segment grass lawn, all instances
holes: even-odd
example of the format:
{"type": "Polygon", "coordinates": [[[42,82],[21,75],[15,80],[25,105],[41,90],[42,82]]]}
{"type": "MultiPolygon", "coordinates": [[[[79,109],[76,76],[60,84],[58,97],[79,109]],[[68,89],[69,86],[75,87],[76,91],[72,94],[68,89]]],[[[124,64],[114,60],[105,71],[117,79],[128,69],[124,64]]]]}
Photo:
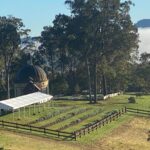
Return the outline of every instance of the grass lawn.
{"type": "Polygon", "coordinates": [[[150,119],[148,118],[136,117],[131,120],[127,122],[124,123],[109,133],[107,134],[102,138],[96,141],[93,145],[91,143],[91,147],[94,149],[98,149],[99,148],[102,150],[149,150],[150,148],[150,142],[147,141],[148,134],[147,133],[150,129],[150,119]]]}
{"type": "Polygon", "coordinates": [[[7,150],[79,150],[82,148],[75,145],[70,144],[70,143],[58,141],[54,141],[49,139],[41,138],[36,136],[26,135],[18,134],[14,132],[9,132],[2,130],[0,130],[0,146],[2,146],[7,150]]]}
{"type": "Polygon", "coordinates": [[[150,144],[147,140],[147,132],[150,128],[149,129],[150,120],[149,118],[135,117],[131,119],[132,118],[125,118],[128,116],[124,116],[117,121],[114,121],[113,123],[106,126],[102,129],[94,132],[92,133],[93,139],[89,140],[87,135],[80,140],[75,142],[69,141],[65,142],[52,140],[30,135],[19,134],[15,132],[9,132],[5,130],[0,130],[0,145],[4,146],[4,148],[11,150],[64,150],[149,150],[150,148],[150,144]]]}
{"type": "MultiPolygon", "coordinates": [[[[104,101],[100,101],[99,100],[97,104],[89,104],[88,101],[82,100],[84,101],[68,100],[59,100],[51,102],[41,105],[39,110],[39,106],[37,106],[34,111],[34,106],[30,106],[30,108],[26,108],[26,111],[24,115],[24,111],[22,108],[20,115],[20,119],[18,119],[19,115],[19,112],[15,112],[15,114],[10,114],[3,116],[0,117],[0,120],[3,120],[16,122],[24,124],[26,124],[37,119],[41,117],[47,116],[49,114],[55,114],[57,111],[57,114],[50,118],[46,120],[33,124],[35,126],[39,126],[39,127],[55,121],[62,117],[66,116],[66,119],[62,121],[58,122],[51,126],[46,128],[55,129],[59,129],[59,128],[69,124],[73,121],[75,121],[80,118],[84,117],[85,115],[94,113],[95,111],[100,110],[100,113],[94,116],[87,118],[79,123],[73,125],[64,129],[63,131],[65,131],[72,132],[80,129],[85,127],[85,125],[86,125],[100,119],[112,111],[120,109],[126,106],[126,107],[142,109],[150,110],[150,96],[146,96],[136,97],[136,103],[134,104],[130,104],[128,103],[128,99],[131,95],[127,94],[126,95],[122,95],[115,97],[109,99],[104,101]],[[80,110],[82,110],[86,109],[89,108],[87,111],[72,116],[67,119],[67,116],[70,116],[70,113],[76,113],[80,110]],[[40,109],[40,114],[39,112],[40,109]],[[35,113],[34,115],[32,114],[35,113]]],[[[81,145],[79,144],[82,144],[85,148],[87,144],[91,145],[104,137],[108,135],[121,126],[128,122],[132,121],[135,117],[128,114],[121,116],[118,120],[117,120],[103,127],[98,129],[98,130],[86,135],[81,138],[78,138],[77,142],[75,142],[75,144],[81,145]]],[[[70,143],[74,144],[74,140],[70,143]]],[[[1,132],[5,132],[3,131],[1,130],[1,132]]],[[[78,148],[80,147],[76,147],[74,148],[78,148]]]]}

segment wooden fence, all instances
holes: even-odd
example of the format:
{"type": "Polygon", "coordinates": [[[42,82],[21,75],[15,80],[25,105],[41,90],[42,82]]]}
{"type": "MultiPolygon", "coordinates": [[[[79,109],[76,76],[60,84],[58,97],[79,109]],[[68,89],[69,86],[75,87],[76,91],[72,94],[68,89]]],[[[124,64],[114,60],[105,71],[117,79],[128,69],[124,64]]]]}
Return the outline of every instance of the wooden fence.
{"type": "Polygon", "coordinates": [[[130,113],[146,115],[150,116],[150,111],[146,110],[130,108],[126,108],[126,107],[120,110],[105,117],[100,120],[97,121],[91,124],[87,125],[87,127],[81,129],[74,132],[66,132],[57,130],[53,130],[45,128],[37,127],[29,125],[20,124],[11,122],[3,121],[0,120],[0,126],[6,128],[19,130],[23,131],[27,131],[37,133],[42,134],[53,137],[58,138],[73,140],[75,140],[79,137],[80,138],[85,135],[91,133],[93,131],[97,130],[97,129],[106,125],[117,119],[122,115],[128,112],[130,113]]]}
{"type": "Polygon", "coordinates": [[[51,137],[58,138],[66,139],[67,141],[67,139],[72,140],[76,140],[76,135],[73,133],[66,132],[62,131],[54,130],[43,128],[33,126],[29,125],[25,125],[11,122],[9,122],[1,120],[0,122],[0,126],[4,128],[14,129],[22,131],[35,132],[33,133],[43,134],[51,137]]]}
{"type": "Polygon", "coordinates": [[[127,107],[123,108],[117,112],[113,114],[109,115],[94,123],[89,125],[86,127],[81,129],[74,132],[76,138],[78,137],[80,138],[84,135],[88,134],[93,131],[98,129],[99,128],[104,126],[109,123],[110,123],[120,117],[121,115],[126,113],[126,108],[127,107]]]}
{"type": "Polygon", "coordinates": [[[134,113],[135,114],[139,114],[143,115],[150,116],[150,111],[149,110],[145,110],[132,108],[126,108],[127,112],[134,113]]]}

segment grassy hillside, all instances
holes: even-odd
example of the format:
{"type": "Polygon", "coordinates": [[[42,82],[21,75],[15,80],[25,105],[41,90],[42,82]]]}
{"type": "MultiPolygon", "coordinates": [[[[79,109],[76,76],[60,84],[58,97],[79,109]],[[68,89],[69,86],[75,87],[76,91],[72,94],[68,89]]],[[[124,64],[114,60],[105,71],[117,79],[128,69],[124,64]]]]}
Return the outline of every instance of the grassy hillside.
{"type": "MultiPolygon", "coordinates": [[[[114,150],[112,149],[119,150],[146,150],[150,149],[150,145],[147,141],[147,132],[150,128],[149,127],[150,121],[149,119],[138,117],[137,117],[133,119],[129,121],[129,120],[125,122],[119,123],[121,120],[117,122],[118,124],[115,129],[112,130],[109,125],[99,132],[98,131],[99,134],[104,133],[103,136],[99,136],[96,140],[94,139],[85,143],[86,142],[82,142],[88,137],[83,138],[82,141],[73,142],[69,141],[65,142],[60,141],[56,141],[49,139],[41,138],[36,136],[30,135],[26,135],[18,134],[15,132],[8,132],[4,130],[0,130],[0,145],[4,146],[6,149],[13,150],[50,150],[48,149],[55,150],[100,150],[98,149],[105,150],[114,150]]],[[[113,128],[114,127],[116,123],[112,123],[113,128]]]]}
{"type": "MultiPolygon", "coordinates": [[[[136,103],[134,104],[129,104],[128,101],[128,97],[133,96],[135,95],[121,95],[104,101],[100,101],[96,104],[91,105],[87,102],[89,101],[83,101],[63,100],[55,101],[40,105],[39,107],[37,104],[34,110],[34,106],[27,107],[25,113],[23,108],[19,116],[19,112],[15,112],[15,114],[10,114],[3,116],[0,117],[0,120],[3,120],[16,122],[25,124],[29,124],[30,123],[35,126],[41,127],[47,125],[46,128],[58,130],[65,126],[66,128],[61,130],[71,132],[78,130],[85,127],[88,124],[100,119],[105,116],[112,111],[114,111],[122,108],[126,106],[127,107],[142,109],[150,110],[150,96],[144,96],[136,97],[136,103]],[[50,116],[50,118],[36,122],[37,119],[41,117],[45,117],[46,116],[50,116]],[[72,125],[71,123],[85,117],[85,119],[84,120],[72,125]],[[89,115],[88,119],[86,116],[89,115]],[[29,112],[30,109],[30,114],[29,112]],[[34,123],[32,122],[35,121],[34,123]]],[[[134,117],[133,115],[126,114],[121,117],[117,120],[99,129],[98,130],[84,136],[80,139],[79,137],[77,141],[78,142],[71,142],[71,147],[66,146],[66,148],[70,148],[79,149],[84,147],[88,150],[87,145],[93,145],[93,143],[97,144],[98,141],[103,138],[108,136],[109,138],[109,134],[111,134],[116,130],[128,122],[132,121],[134,117]],[[74,146],[78,143],[79,147],[74,146]]],[[[1,128],[1,134],[0,139],[3,139],[0,144],[8,145],[6,144],[7,140],[5,139],[8,139],[8,143],[11,143],[12,139],[7,138],[9,134],[8,132],[4,131],[1,128]]],[[[15,133],[16,138],[20,138],[15,133]]],[[[21,139],[21,145],[20,143],[21,146],[23,141],[22,141],[21,139]]],[[[11,136],[13,136],[12,132],[11,134],[10,132],[11,136]]],[[[115,144],[114,147],[118,147],[115,144]]],[[[144,120],[142,121],[148,121],[146,120],[142,119],[144,120]]],[[[45,150],[47,145],[46,143],[45,150]]],[[[55,142],[51,141],[52,143],[55,142]]],[[[63,147],[62,145],[61,150],[63,147]]],[[[36,140],[38,140],[37,137],[36,140]]],[[[119,137],[122,138],[124,137],[119,137]]],[[[25,139],[24,142],[26,141],[25,139]]],[[[67,143],[62,143],[65,144],[67,143]]]]}
{"type": "Polygon", "coordinates": [[[45,127],[51,129],[55,129],[59,130],[65,126],[70,125],[66,128],[61,130],[72,132],[79,129],[84,127],[88,124],[100,119],[105,116],[110,112],[120,109],[126,106],[127,107],[145,109],[149,110],[150,108],[150,96],[146,96],[136,97],[136,103],[134,104],[129,104],[128,101],[128,97],[132,96],[130,95],[119,95],[121,96],[114,97],[104,101],[100,101],[96,104],[91,105],[87,102],[89,101],[84,101],[62,100],[49,102],[45,104],[38,105],[27,107],[24,111],[24,108],[17,112],[6,115],[0,117],[0,120],[10,121],[25,124],[31,124],[35,126],[41,127],[45,127]],[[83,117],[84,119],[78,123],[71,125],[72,123],[82,119],[83,117]],[[31,123],[31,122],[35,121],[34,123],[31,123]],[[36,121],[39,119],[40,121],[36,121]]]}

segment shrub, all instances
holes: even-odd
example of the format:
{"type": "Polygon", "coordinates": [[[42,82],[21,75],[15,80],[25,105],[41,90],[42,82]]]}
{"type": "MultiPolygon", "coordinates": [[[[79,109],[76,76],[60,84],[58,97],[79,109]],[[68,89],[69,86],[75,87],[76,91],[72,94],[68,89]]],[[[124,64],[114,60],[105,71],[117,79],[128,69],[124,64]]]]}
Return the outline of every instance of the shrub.
{"type": "Polygon", "coordinates": [[[136,97],[140,97],[143,96],[143,93],[139,92],[141,93],[136,93],[136,97]]]}
{"type": "Polygon", "coordinates": [[[0,150],[4,150],[4,147],[0,145],[0,150]]]}
{"type": "Polygon", "coordinates": [[[135,97],[129,97],[128,100],[129,103],[136,103],[136,101],[135,97]]]}

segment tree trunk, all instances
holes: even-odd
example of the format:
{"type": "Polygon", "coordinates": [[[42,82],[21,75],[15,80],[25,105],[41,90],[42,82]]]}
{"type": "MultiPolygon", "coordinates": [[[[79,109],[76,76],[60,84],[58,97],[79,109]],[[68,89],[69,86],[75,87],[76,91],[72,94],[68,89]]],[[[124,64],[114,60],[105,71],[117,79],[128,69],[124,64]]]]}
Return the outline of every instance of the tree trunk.
{"type": "Polygon", "coordinates": [[[9,73],[9,69],[7,69],[6,78],[7,76],[7,99],[11,98],[10,97],[10,84],[9,73]]]}
{"type": "Polygon", "coordinates": [[[95,61],[94,64],[95,62],[94,67],[94,103],[97,103],[97,62],[95,57],[95,61]]]}
{"type": "Polygon", "coordinates": [[[9,81],[10,83],[9,78],[9,70],[8,59],[6,55],[5,57],[5,61],[4,59],[5,63],[5,70],[6,76],[5,74],[6,78],[5,76],[6,83],[7,95],[7,99],[11,98],[10,97],[10,86],[9,81]]]}
{"type": "Polygon", "coordinates": [[[51,90],[52,94],[53,93],[53,89],[54,79],[54,68],[53,59],[53,55],[51,55],[51,67],[52,77],[51,90]]]}
{"type": "Polygon", "coordinates": [[[92,99],[91,90],[91,78],[89,65],[88,58],[86,58],[86,64],[87,68],[88,80],[88,86],[89,90],[88,88],[89,92],[89,97],[90,103],[92,103],[92,99]]]}
{"type": "Polygon", "coordinates": [[[103,94],[104,96],[107,95],[107,91],[106,78],[103,72],[102,79],[103,90],[103,94]]]}

